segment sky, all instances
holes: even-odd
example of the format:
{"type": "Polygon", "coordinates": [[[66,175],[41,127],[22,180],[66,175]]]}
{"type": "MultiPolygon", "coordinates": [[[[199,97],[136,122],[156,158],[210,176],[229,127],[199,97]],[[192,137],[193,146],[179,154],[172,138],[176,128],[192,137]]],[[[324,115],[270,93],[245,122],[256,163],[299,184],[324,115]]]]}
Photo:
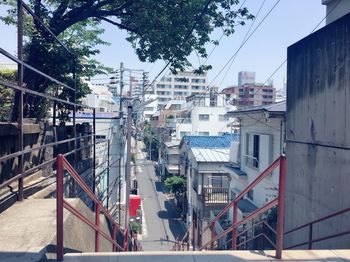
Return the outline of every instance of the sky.
{"type": "MultiPolygon", "coordinates": [[[[237,84],[238,71],[256,71],[256,81],[263,83],[267,81],[271,75],[286,58],[287,54],[287,47],[311,33],[314,28],[324,19],[326,12],[325,6],[321,5],[321,0],[280,0],[276,6],[240,50],[228,71],[224,66],[240,47],[252,21],[248,21],[247,25],[238,27],[233,35],[223,38],[215,49],[207,62],[214,68],[208,72],[208,82],[212,85],[219,86],[219,89],[232,85],[237,84]]],[[[109,67],[118,68],[122,61],[126,68],[141,69],[149,72],[151,82],[166,64],[163,60],[155,63],[141,63],[130,44],[125,40],[126,32],[104,22],[105,32],[102,39],[112,44],[108,46],[100,46],[101,53],[95,58],[109,67]]],[[[245,5],[252,14],[256,15],[261,6],[261,10],[252,27],[250,34],[256,28],[264,17],[279,0],[246,0],[245,5]]],[[[0,23],[0,46],[11,53],[15,54],[16,46],[16,28],[0,23]]],[[[277,89],[281,89],[286,75],[286,63],[272,78],[277,89]]],[[[191,55],[189,59],[195,68],[199,63],[197,56],[191,55]]],[[[221,35],[221,31],[217,31],[212,34],[212,39],[218,39],[221,35]]],[[[212,51],[214,45],[207,45],[208,54],[212,51]]],[[[4,14],[4,7],[0,5],[0,15],[4,14]]],[[[0,63],[7,61],[0,56],[0,63]]],[[[318,28],[325,26],[324,20],[318,28]]]]}

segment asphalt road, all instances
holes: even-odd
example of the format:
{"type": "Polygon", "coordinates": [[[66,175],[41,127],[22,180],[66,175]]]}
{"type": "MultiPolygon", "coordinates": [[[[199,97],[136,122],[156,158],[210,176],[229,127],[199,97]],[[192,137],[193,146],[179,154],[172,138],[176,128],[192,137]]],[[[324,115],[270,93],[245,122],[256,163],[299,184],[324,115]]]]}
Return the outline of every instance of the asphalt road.
{"type": "Polygon", "coordinates": [[[144,154],[138,151],[138,157],[136,171],[139,190],[139,194],[141,195],[145,222],[146,222],[146,226],[143,225],[143,234],[141,244],[144,251],[168,251],[172,249],[173,245],[173,241],[177,238],[182,238],[185,232],[185,227],[175,206],[173,200],[164,193],[164,189],[162,183],[158,181],[158,177],[156,177],[154,170],[153,162],[145,160],[144,154]]]}

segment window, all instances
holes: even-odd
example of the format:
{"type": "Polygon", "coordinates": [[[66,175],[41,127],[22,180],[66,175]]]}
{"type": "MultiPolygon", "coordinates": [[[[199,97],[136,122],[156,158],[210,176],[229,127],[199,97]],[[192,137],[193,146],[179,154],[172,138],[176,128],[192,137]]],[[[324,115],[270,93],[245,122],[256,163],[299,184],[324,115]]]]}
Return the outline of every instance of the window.
{"type": "Polygon", "coordinates": [[[177,77],[173,79],[175,80],[173,81],[178,82],[189,82],[189,79],[184,77],[177,77]]]}
{"type": "Polygon", "coordinates": [[[228,115],[219,115],[219,121],[225,121],[225,122],[229,120],[229,119],[228,115]]]}
{"type": "Polygon", "coordinates": [[[254,195],[254,191],[253,190],[249,190],[251,191],[248,191],[247,195],[250,200],[253,200],[254,195]]]}
{"type": "Polygon", "coordinates": [[[191,82],[194,83],[205,83],[205,79],[199,79],[193,78],[191,82]]]}
{"type": "Polygon", "coordinates": [[[188,89],[188,86],[186,85],[174,85],[174,88],[179,89],[188,89]]]}
{"type": "Polygon", "coordinates": [[[199,121],[209,121],[209,114],[199,114],[199,121]]]}
{"type": "Polygon", "coordinates": [[[259,135],[253,134],[247,134],[247,151],[246,164],[253,167],[258,168],[259,166],[259,142],[260,138],[259,135]]]}
{"type": "Polygon", "coordinates": [[[170,77],[163,77],[161,80],[161,81],[166,82],[171,82],[172,78],[170,77]]]}
{"type": "Polygon", "coordinates": [[[159,89],[170,88],[168,89],[172,88],[172,86],[167,84],[157,84],[157,88],[159,89]]]}
{"type": "Polygon", "coordinates": [[[181,138],[187,135],[191,135],[191,132],[185,131],[180,131],[180,138],[181,138]]]}

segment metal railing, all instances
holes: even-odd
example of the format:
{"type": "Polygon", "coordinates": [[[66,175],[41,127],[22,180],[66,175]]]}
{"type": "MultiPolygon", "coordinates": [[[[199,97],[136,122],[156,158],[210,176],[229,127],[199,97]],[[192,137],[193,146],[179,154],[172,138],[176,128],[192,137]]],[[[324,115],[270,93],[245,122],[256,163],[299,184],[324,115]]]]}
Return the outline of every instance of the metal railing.
{"type": "Polygon", "coordinates": [[[202,231],[202,237],[199,244],[200,250],[209,249],[214,249],[217,241],[223,237],[227,237],[229,233],[233,234],[231,240],[232,244],[231,246],[233,250],[237,250],[237,238],[243,232],[238,232],[238,229],[248,222],[258,217],[270,209],[278,205],[277,227],[276,234],[276,257],[281,258],[282,251],[283,235],[284,207],[285,180],[286,174],[286,160],[285,156],[281,156],[277,159],[248,186],[232,201],[212,220],[209,223],[202,231]],[[265,178],[277,168],[279,166],[279,182],[278,197],[270,201],[238,222],[238,202],[251,190],[265,178]],[[232,226],[229,227],[220,234],[216,235],[215,230],[215,223],[224,215],[228,212],[233,208],[233,219],[232,226]],[[210,240],[204,244],[202,244],[202,238],[210,229],[211,235],[210,240]]]}
{"type": "Polygon", "coordinates": [[[95,232],[95,252],[99,252],[100,248],[100,235],[113,245],[113,252],[120,251],[138,251],[142,250],[141,245],[129,227],[123,230],[110,214],[97,197],[65,158],[63,155],[58,155],[57,160],[57,168],[56,185],[57,189],[56,204],[57,212],[56,210],[57,229],[57,260],[62,262],[64,253],[64,241],[63,237],[64,235],[63,212],[64,208],[71,212],[74,215],[83,222],[92,228],[95,232]],[[95,216],[95,220],[93,223],[77,209],[64,199],[64,176],[65,170],[73,178],[94,203],[95,216]],[[103,231],[100,226],[100,218],[101,212],[111,223],[113,228],[112,231],[112,236],[103,231]],[[123,236],[123,245],[118,244],[117,237],[118,233],[123,236]]]}
{"type": "Polygon", "coordinates": [[[203,187],[202,194],[202,199],[203,203],[208,204],[227,204],[229,199],[229,188],[217,187],[203,187]]]}
{"type": "Polygon", "coordinates": [[[185,251],[185,250],[189,251],[190,249],[190,242],[191,242],[189,237],[189,233],[190,227],[186,232],[182,239],[180,240],[177,238],[174,243],[172,250],[173,251],[185,251]]]}
{"type": "Polygon", "coordinates": [[[313,236],[313,229],[314,225],[323,221],[336,217],[345,213],[350,212],[350,208],[347,208],[323,217],[304,224],[292,229],[285,232],[284,235],[287,235],[293,232],[306,228],[308,228],[308,240],[297,244],[286,247],[284,248],[287,249],[291,249],[302,246],[307,245],[309,250],[313,248],[312,244],[341,236],[347,235],[350,234],[350,230],[348,230],[333,234],[321,237],[315,238],[313,236]]]}

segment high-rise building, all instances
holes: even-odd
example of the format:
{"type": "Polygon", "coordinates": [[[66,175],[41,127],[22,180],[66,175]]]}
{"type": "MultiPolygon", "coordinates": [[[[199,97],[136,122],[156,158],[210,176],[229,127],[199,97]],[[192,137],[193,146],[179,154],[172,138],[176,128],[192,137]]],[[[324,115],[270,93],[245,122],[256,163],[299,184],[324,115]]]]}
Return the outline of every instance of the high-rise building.
{"type": "Polygon", "coordinates": [[[243,71],[242,71],[238,73],[238,86],[241,86],[245,84],[254,84],[255,82],[255,72],[243,71]]]}
{"type": "Polygon", "coordinates": [[[205,93],[207,90],[207,77],[206,73],[199,75],[189,71],[181,72],[177,74],[168,74],[163,76],[160,81],[156,83],[155,88],[155,93],[158,97],[158,102],[159,106],[164,107],[168,101],[173,100],[184,100],[188,96],[196,94],[205,93]]]}
{"type": "Polygon", "coordinates": [[[276,90],[273,86],[273,82],[268,82],[270,84],[266,85],[259,83],[255,83],[255,72],[239,72],[238,76],[239,86],[234,86],[228,87],[222,90],[223,93],[226,94],[227,99],[234,99],[236,103],[234,104],[239,108],[249,106],[266,105],[274,103],[276,100],[276,90]]]}

